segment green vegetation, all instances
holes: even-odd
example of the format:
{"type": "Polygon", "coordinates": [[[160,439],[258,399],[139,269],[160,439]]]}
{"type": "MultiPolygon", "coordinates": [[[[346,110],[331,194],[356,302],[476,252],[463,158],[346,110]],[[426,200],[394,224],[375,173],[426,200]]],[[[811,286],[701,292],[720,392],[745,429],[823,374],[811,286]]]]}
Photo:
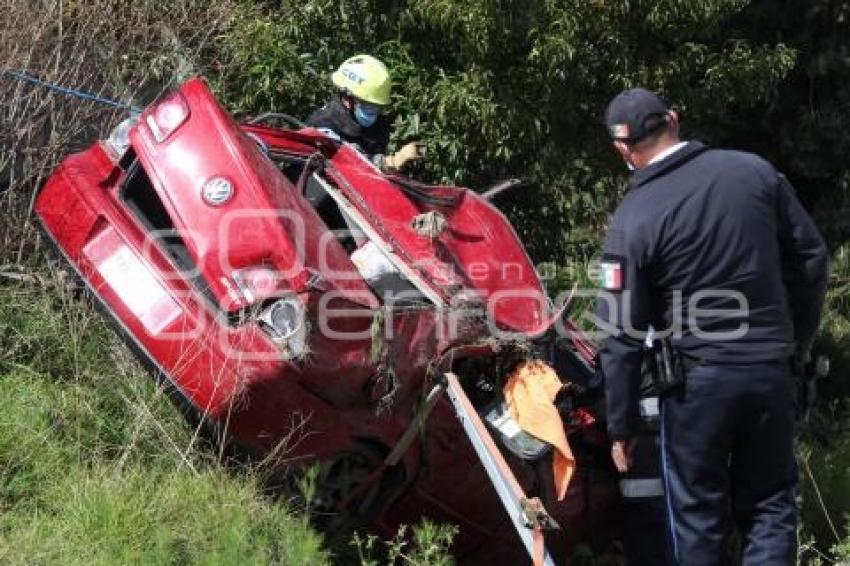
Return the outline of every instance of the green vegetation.
{"type": "Polygon", "coordinates": [[[521,177],[527,184],[501,200],[536,259],[554,261],[563,268],[595,251],[601,228],[625,184],[627,173],[607,140],[601,117],[606,102],[623,87],[640,83],[661,91],[682,109],[688,133],[704,136],[719,117],[730,112],[761,112],[777,99],[780,85],[793,69],[797,50],[777,40],[752,42],[737,22],[747,2],[722,0],[693,3],[665,0],[649,4],[614,2],[554,2],[534,0],[524,2],[428,0],[387,3],[379,0],[315,0],[293,4],[251,4],[241,10],[236,24],[217,42],[230,63],[215,81],[232,110],[246,116],[271,108],[305,116],[328,97],[332,88],[326,77],[349,53],[363,51],[378,55],[390,66],[395,82],[396,144],[418,137],[428,144],[429,157],[415,173],[419,177],[480,187],[507,177],[521,177]]]}
{"type": "Polygon", "coordinates": [[[251,475],[229,472],[217,463],[213,453],[196,444],[195,435],[148,376],[140,370],[86,302],[73,299],[61,288],[50,283],[0,287],[5,300],[0,305],[0,333],[4,346],[0,358],[0,494],[0,561],[5,563],[94,564],[321,564],[329,561],[320,536],[311,530],[303,512],[295,512],[284,502],[264,497],[258,482],[251,475]]]}
{"type": "Polygon", "coordinates": [[[850,315],[847,286],[850,281],[850,259],[843,246],[834,254],[831,269],[833,283],[820,336],[815,346],[829,356],[832,367],[831,375],[819,384],[817,406],[801,431],[801,443],[799,458],[801,466],[801,515],[804,538],[809,538],[812,542],[803,552],[804,557],[831,563],[823,555],[825,550],[831,548],[837,560],[847,560],[850,541],[850,437],[850,383],[847,379],[847,368],[850,361],[850,315]]]}
{"type": "Polygon", "coordinates": [[[391,541],[381,541],[373,535],[365,535],[355,534],[352,542],[361,566],[378,566],[382,564],[404,564],[424,566],[449,566],[454,563],[447,551],[458,529],[450,525],[434,524],[426,519],[410,533],[404,525],[391,541]]]}
{"type": "MultiPolygon", "coordinates": [[[[207,76],[226,104],[240,117],[272,110],[303,116],[330,96],[329,72],[353,52],[371,52],[387,61],[396,79],[394,145],[421,138],[428,145],[428,159],[409,172],[416,177],[480,188],[503,178],[521,177],[527,184],[498,198],[537,262],[547,262],[553,291],[587,283],[585,265],[596,251],[605,220],[624,189],[627,173],[606,140],[600,117],[606,101],[623,87],[641,84],[660,91],[681,111],[685,136],[760,153],[786,172],[834,250],[832,287],[819,347],[832,357],[833,374],[823,382],[818,406],[801,432],[802,561],[850,560],[850,408],[848,402],[850,355],[850,164],[850,64],[849,3],[824,0],[778,4],[769,0],[508,1],[502,0],[252,0],[176,0],[166,10],[156,1],[77,0],[49,3],[35,13],[29,2],[15,0],[0,15],[0,60],[5,68],[23,69],[41,77],[143,106],[193,73],[207,76]]],[[[61,157],[107,132],[121,117],[121,112],[0,80],[0,215],[0,399],[0,562],[247,562],[324,563],[329,557],[298,511],[263,496],[261,485],[250,471],[225,472],[211,452],[195,445],[193,433],[86,304],[71,299],[43,266],[30,216],[32,194],[61,157]]],[[[365,564],[389,552],[401,564],[441,563],[449,535],[439,527],[425,526],[429,539],[412,549],[408,537],[385,543],[362,537],[354,550],[365,564]]]]}

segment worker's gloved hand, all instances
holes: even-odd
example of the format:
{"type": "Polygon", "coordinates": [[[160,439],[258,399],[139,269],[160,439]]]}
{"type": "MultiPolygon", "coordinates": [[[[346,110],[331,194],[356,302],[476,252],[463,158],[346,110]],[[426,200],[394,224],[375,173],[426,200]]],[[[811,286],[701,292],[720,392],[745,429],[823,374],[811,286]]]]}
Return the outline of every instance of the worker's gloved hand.
{"type": "Polygon", "coordinates": [[[410,161],[423,158],[425,145],[421,142],[410,142],[402,147],[394,154],[386,156],[383,163],[384,168],[393,169],[401,169],[410,161]]]}

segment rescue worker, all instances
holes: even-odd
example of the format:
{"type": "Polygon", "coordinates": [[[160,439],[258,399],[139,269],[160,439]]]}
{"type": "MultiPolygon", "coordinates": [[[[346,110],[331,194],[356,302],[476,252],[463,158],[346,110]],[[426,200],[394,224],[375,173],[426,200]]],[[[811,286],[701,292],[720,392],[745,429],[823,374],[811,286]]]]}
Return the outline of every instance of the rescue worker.
{"type": "Polygon", "coordinates": [[[623,517],[622,533],[623,551],[626,566],[667,566],[670,562],[667,542],[667,509],[664,494],[661,466],[660,449],[659,397],[658,392],[648,371],[643,369],[638,402],[639,416],[630,448],[630,467],[626,470],[620,470],[619,486],[622,503],[623,517]]]}
{"type": "Polygon", "coordinates": [[[387,155],[390,132],[390,122],[384,112],[390,103],[391,78],[385,64],[370,55],[356,55],[344,61],[334,73],[331,78],[338,91],[330,101],[308,117],[306,124],[321,130],[339,139],[356,145],[381,169],[400,169],[411,160],[421,157],[422,145],[416,142],[408,143],[393,155],[387,155]]]}
{"type": "Polygon", "coordinates": [[[649,325],[672,343],[674,361],[683,368],[660,399],[662,459],[673,560],[686,565],[720,564],[728,508],[741,536],[743,565],[789,565],[795,562],[797,541],[795,496],[797,472],[794,454],[794,383],[789,364],[792,353],[806,358],[819,322],[827,281],[827,252],[822,239],[785,177],[766,161],[749,153],[708,148],[701,143],[679,141],[679,118],[655,94],[641,88],[622,91],[607,107],[605,120],[617,151],[634,173],[629,189],[612,217],[600,266],[603,287],[598,304],[597,321],[608,335],[599,352],[605,379],[608,431],[613,440],[612,457],[621,473],[631,469],[630,451],[639,421],[638,394],[643,343],[649,325]]]}

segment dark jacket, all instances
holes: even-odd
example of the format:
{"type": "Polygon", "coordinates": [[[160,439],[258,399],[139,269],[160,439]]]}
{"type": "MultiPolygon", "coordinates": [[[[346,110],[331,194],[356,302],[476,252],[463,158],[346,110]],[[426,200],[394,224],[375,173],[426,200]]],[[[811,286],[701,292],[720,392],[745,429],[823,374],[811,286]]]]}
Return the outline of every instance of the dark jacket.
{"type": "Polygon", "coordinates": [[[600,365],[605,375],[609,430],[613,438],[631,437],[635,430],[643,333],[650,324],[657,330],[670,331],[674,345],[686,356],[704,363],[752,363],[789,358],[796,345],[809,345],[817,329],[827,284],[827,250],[821,237],[785,177],[761,157],[743,152],[711,149],[693,141],[670,156],[635,173],[629,190],[614,214],[604,245],[602,265],[608,270],[619,270],[618,277],[608,277],[609,285],[621,287],[602,294],[597,311],[601,323],[610,334],[600,349],[600,365]]]}
{"type": "Polygon", "coordinates": [[[368,128],[364,128],[357,123],[351,111],[344,106],[338,94],[321,108],[312,113],[307,119],[306,125],[316,128],[325,128],[331,130],[344,141],[358,145],[363,152],[370,156],[386,154],[389,140],[390,130],[389,119],[384,115],[379,116],[375,124],[368,128]]]}

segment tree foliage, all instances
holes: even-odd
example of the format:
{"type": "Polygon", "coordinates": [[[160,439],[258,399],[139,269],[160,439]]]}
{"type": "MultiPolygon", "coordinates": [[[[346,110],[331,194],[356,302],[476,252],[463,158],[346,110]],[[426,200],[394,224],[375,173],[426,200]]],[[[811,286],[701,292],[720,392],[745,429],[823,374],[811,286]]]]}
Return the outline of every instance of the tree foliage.
{"type": "Polygon", "coordinates": [[[379,0],[308,1],[245,5],[238,24],[221,41],[233,72],[218,76],[218,85],[233,108],[248,115],[272,108],[305,116],[332,93],[329,74],[345,57],[357,52],[370,52],[386,60],[394,76],[395,144],[421,137],[428,145],[428,160],[412,175],[479,188],[510,175],[524,179],[527,184],[500,200],[536,258],[564,264],[593,252],[608,213],[624,187],[627,174],[611,149],[601,119],[606,102],[622,88],[641,84],[659,91],[683,113],[686,132],[710,141],[728,138],[716,127],[722,115],[758,115],[776,103],[780,89],[794,69],[797,51],[790,43],[748,33],[735,23],[748,16],[746,0],[681,1],[667,0],[621,2],[532,0],[517,3],[504,0],[409,0],[402,2],[379,0]]]}

